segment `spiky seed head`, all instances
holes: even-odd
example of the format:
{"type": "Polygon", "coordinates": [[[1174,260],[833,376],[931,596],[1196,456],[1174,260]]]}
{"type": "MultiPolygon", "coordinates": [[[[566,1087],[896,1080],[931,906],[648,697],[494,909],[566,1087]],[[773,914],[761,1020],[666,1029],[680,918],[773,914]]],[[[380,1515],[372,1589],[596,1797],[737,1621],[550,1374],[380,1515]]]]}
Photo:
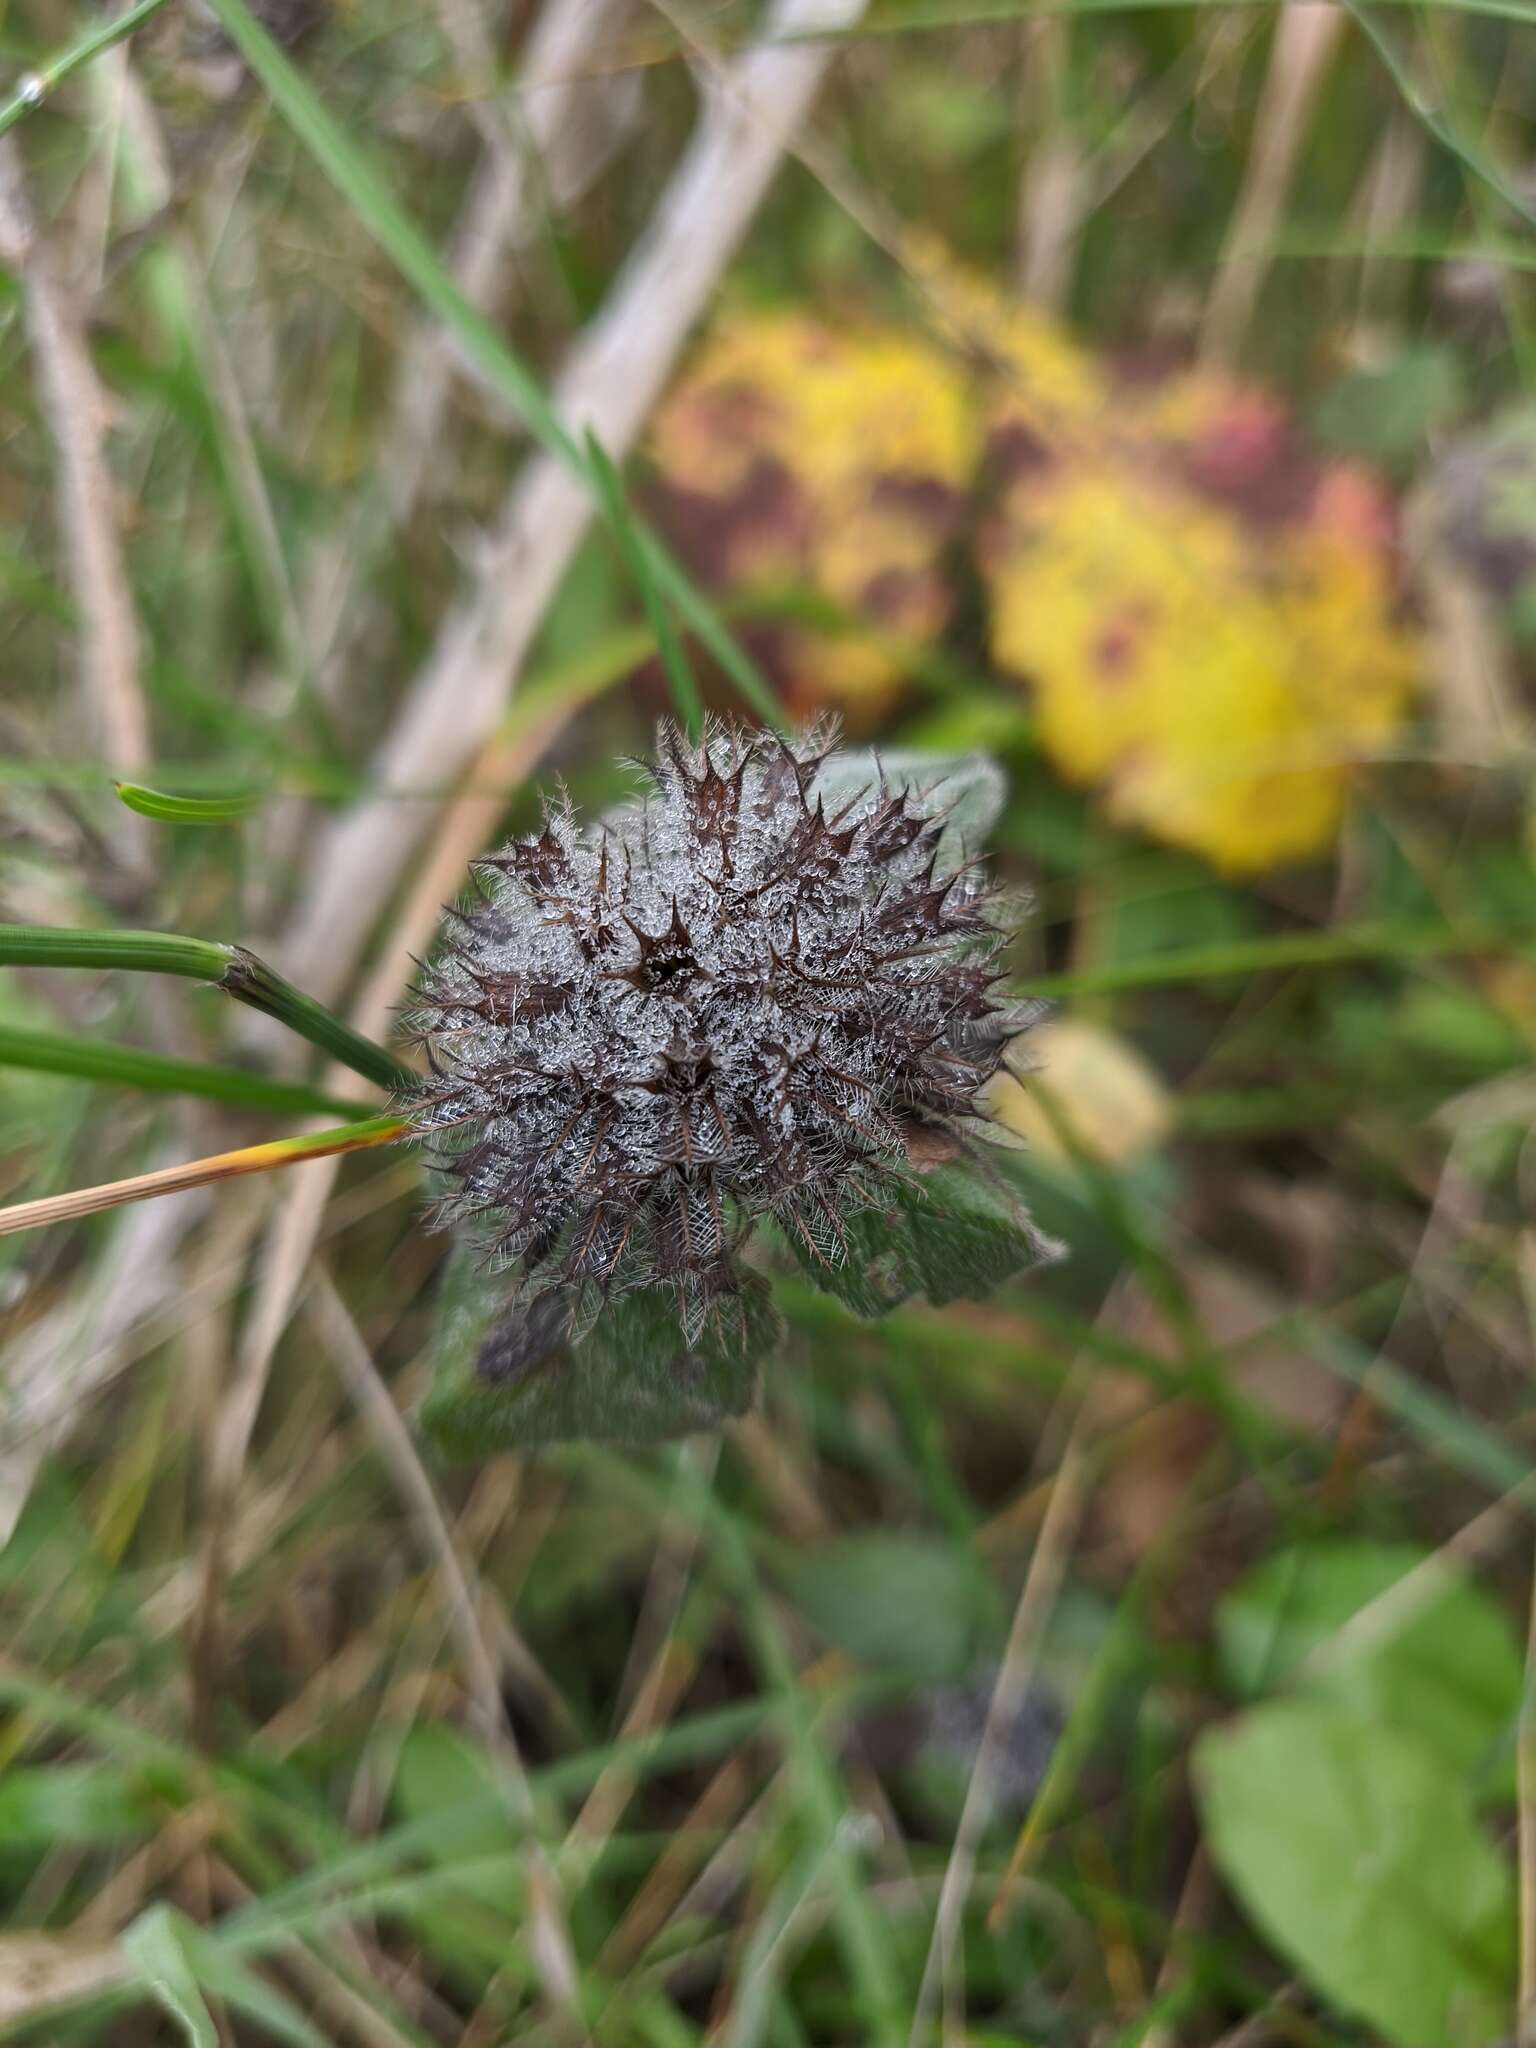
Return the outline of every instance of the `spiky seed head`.
{"type": "Polygon", "coordinates": [[[447,914],[439,952],[418,986],[413,1024],[432,1069],[411,1108],[442,1178],[441,1217],[476,1227],[495,1256],[534,1288],[605,1292],[664,1280],[676,1287],[684,1330],[695,1329],[738,1288],[738,1253],[754,1224],[769,1215],[828,1260],[839,1259],[844,1216],[881,1199],[939,1127],[979,1116],[978,1095],[1028,1014],[995,993],[1009,921],[977,866],[940,860],[947,820],[941,787],[925,799],[875,777],[851,799],[821,793],[836,735],[826,726],[794,739],[712,725],[697,744],[663,724],[642,799],[592,828],[579,825],[566,798],[546,804],[542,829],[477,863],[478,899],[447,914]]]}

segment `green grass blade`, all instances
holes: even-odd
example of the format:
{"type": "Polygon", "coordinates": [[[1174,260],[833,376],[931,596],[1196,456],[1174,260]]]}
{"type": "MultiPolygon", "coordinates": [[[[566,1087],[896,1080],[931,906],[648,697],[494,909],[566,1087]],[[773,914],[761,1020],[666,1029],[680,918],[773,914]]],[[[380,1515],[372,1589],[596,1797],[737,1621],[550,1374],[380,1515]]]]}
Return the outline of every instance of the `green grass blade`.
{"type": "Polygon", "coordinates": [[[197,1982],[216,1998],[256,2022],[266,2034],[295,2048],[327,2048],[326,2038],[299,2013],[287,1997],[228,1952],[216,1933],[209,1932],[170,1908],[175,1923],[173,1930],[197,1982]]]}
{"type": "Polygon", "coordinates": [[[203,1997],[183,1934],[179,1915],[162,1903],[150,1908],[121,1935],[121,1948],[145,1987],[177,2022],[191,2048],[219,2048],[219,2034],[203,1997]]]}
{"type": "Polygon", "coordinates": [[[260,2024],[266,2034],[295,2048],[326,2048],[325,2039],[278,1990],[254,1974],[226,1950],[218,1939],[169,1905],[157,1904],[146,1910],[121,1936],[122,1948],[143,1984],[180,2024],[192,2048],[218,2048],[219,2037],[203,1995],[203,1989],[260,2024]]]}
{"type": "Polygon", "coordinates": [[[139,931],[84,931],[0,924],[0,966],[92,967],[166,973],[211,983],[235,999],[271,1017],[381,1087],[394,1091],[413,1082],[411,1070],[243,948],[173,934],[139,931]]]}
{"type": "Polygon", "coordinates": [[[0,137],[43,103],[58,86],[92,60],[130,35],[164,5],[166,0],[137,0],[120,14],[93,27],[72,44],[24,77],[9,100],[0,106],[0,137]]]}
{"type": "Polygon", "coordinates": [[[202,824],[223,823],[249,816],[262,799],[254,792],[220,797],[182,797],[131,782],[119,781],[114,783],[115,792],[126,807],[140,815],[160,822],[202,824]]]}
{"type": "Polygon", "coordinates": [[[235,959],[235,947],[174,934],[137,930],[81,930],[0,924],[0,966],[73,967],[162,973],[219,984],[235,959]]]}
{"type": "Polygon", "coordinates": [[[680,723],[692,741],[700,739],[704,716],[697,683],[665,601],[641,547],[621,480],[607,452],[589,428],[586,437],[586,448],[600,502],[632,578],[639,590],[669,684],[680,723]]]}
{"type": "Polygon", "coordinates": [[[271,1017],[376,1084],[391,1091],[410,1086],[415,1078],[409,1069],[386,1050],[360,1034],[324,1006],[300,990],[244,948],[235,947],[233,959],[218,985],[233,998],[271,1017]]]}
{"type": "Polygon", "coordinates": [[[1368,1388],[1375,1400],[1428,1449],[1449,1465],[1497,1493],[1515,1495],[1529,1511],[1536,1493],[1529,1457],[1475,1415],[1463,1411],[1455,1402],[1384,1355],[1366,1349],[1320,1314],[1304,1309],[1282,1318],[1279,1327],[1293,1335],[1322,1366],[1355,1389],[1368,1388]]]}
{"type": "Polygon", "coordinates": [[[868,1895],[856,1854],[842,1825],[849,1807],[848,1794],[814,1722],[815,1708],[803,1689],[778,1620],[739,1524],[718,1498],[710,1482],[682,1452],[675,1460],[679,1502],[709,1537],[723,1580],[740,1601],[745,1635],[782,1717],[785,1747],[811,1839],[830,1844],[834,1921],[851,1981],[857,1986],[867,2041],[895,2046],[905,2041],[902,1981],[890,1930],[868,1895]]]}
{"type": "Polygon", "coordinates": [[[1443,925],[1366,925],[1290,933],[1185,950],[1174,950],[1084,970],[1037,976],[1028,979],[1029,992],[1051,997],[1100,995],[1198,980],[1240,977],[1293,968],[1338,966],[1358,961],[1402,959],[1503,949],[1520,935],[1508,931],[1470,930],[1443,925]]]}
{"type": "Polygon", "coordinates": [[[330,726],[314,685],[313,668],[298,610],[282,532],[264,473],[262,458],[231,366],[225,358],[208,306],[205,279],[180,223],[152,135],[141,132],[138,120],[117,120],[112,80],[98,75],[95,113],[103,133],[115,137],[114,164],[126,232],[146,239],[137,263],[146,303],[159,326],[178,409],[185,412],[199,456],[207,459],[224,510],[229,537],[256,616],[278,669],[296,683],[306,718],[316,740],[330,740],[330,726]]]}
{"type": "MultiPolygon", "coordinates": [[[[537,379],[456,284],[433,248],[390,190],[370,158],[345,131],[242,0],[209,0],[210,9],[297,137],[420,299],[453,333],[467,358],[516,412],[542,447],[562,461],[599,497],[601,486],[586,451],[560,420],[537,379]]],[[[655,582],[761,718],[777,725],[783,715],[768,685],[730,633],[718,611],[649,529],[635,522],[636,543],[655,582]]]]}
{"type": "Polygon", "coordinates": [[[1405,58],[1371,11],[1358,0],[1343,0],[1344,8],[1376,54],[1400,94],[1408,113],[1448,152],[1528,226],[1536,227],[1536,207],[1480,148],[1461,134],[1431,102],[1426,90],[1415,81],[1405,58]]]}
{"type": "Polygon", "coordinates": [[[683,620],[765,725],[782,730],[786,723],[784,711],[763,676],[727,626],[719,610],[703,594],[655,534],[637,526],[637,540],[651,572],[672,600],[683,620]]]}
{"type": "Polygon", "coordinates": [[[231,1068],[199,1063],[56,1031],[32,1031],[0,1024],[0,1065],[160,1093],[187,1095],[282,1115],[339,1114],[356,1117],[368,1114],[367,1108],[299,1083],[289,1083],[231,1068]]]}

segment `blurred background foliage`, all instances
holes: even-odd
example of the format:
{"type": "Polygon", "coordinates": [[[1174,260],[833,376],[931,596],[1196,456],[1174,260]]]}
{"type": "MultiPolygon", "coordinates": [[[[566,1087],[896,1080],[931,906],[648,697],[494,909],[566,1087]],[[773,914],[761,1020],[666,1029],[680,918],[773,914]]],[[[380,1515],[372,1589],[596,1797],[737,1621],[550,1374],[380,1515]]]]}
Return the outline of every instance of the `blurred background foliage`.
{"type": "MultiPolygon", "coordinates": [[[[50,2043],[922,2042],[1480,2048],[1536,2022],[1536,1785],[1529,1756],[1535,959],[1528,763],[1536,637],[1536,415],[1529,395],[1536,48],[1521,6],[1183,5],[740,4],[170,0],[0,138],[1,918],[165,928],[249,943],[379,1032],[471,855],[536,812],[555,774],[594,811],[621,795],[667,688],[625,553],[526,480],[585,337],[607,337],[578,411],[627,465],[632,502],[723,614],[791,717],[832,709],[866,743],[993,752],[1010,777],[997,864],[1033,900],[1016,974],[1055,1003],[1036,1080],[998,1085],[996,1113],[1029,1141],[1007,1167],[1070,1259],[987,1300],[861,1322],[787,1271],[773,1277],[790,1335],[755,1415],[678,1448],[557,1447],[443,1471],[413,1438],[444,1265],[409,1157],[385,1152],[1,1242],[0,2029],[50,2043]],[[796,64],[817,93],[756,195],[726,174],[737,163],[796,64]],[[721,96],[745,125],[689,194],[682,187],[721,96]],[[113,780],[212,804],[125,810],[113,780]],[[687,268],[732,207],[707,277],[687,268]]],[[[320,1074],[211,993],[119,974],[0,973],[0,1195],[14,1201],[272,1135],[272,1113],[39,1071],[38,1043],[84,1037],[288,1081],[320,1074]]],[[[0,12],[8,88],[102,23],[77,0],[21,0],[0,12]]],[[[730,665],[671,587],[709,700],[740,710],[730,665]]]]}

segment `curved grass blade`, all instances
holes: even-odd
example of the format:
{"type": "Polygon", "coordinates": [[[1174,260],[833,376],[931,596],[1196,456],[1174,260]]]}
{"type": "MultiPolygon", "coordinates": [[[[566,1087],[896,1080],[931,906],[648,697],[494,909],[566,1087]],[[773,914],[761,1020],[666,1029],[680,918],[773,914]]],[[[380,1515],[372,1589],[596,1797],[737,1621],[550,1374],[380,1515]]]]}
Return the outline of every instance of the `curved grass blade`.
{"type": "Polygon", "coordinates": [[[251,792],[220,797],[183,797],[131,782],[117,781],[113,785],[117,795],[126,807],[140,815],[160,822],[202,824],[224,823],[248,816],[262,800],[258,793],[251,792]]]}
{"type": "Polygon", "coordinates": [[[1433,102],[1431,93],[1414,80],[1408,63],[1395,41],[1383,28],[1371,9],[1357,0],[1341,0],[1345,10],[1370,45],[1398,91],[1409,114],[1453,157],[1528,226],[1536,226],[1536,205],[1473,141],[1461,132],[1433,102]]]}
{"type": "Polygon", "coordinates": [[[386,1050],[366,1038],[244,948],[172,934],[141,931],[86,931],[0,924],[0,966],[91,967],[165,973],[210,983],[244,1004],[266,1014],[381,1087],[393,1091],[412,1083],[411,1071],[386,1050]]]}
{"type": "Polygon", "coordinates": [[[143,1984],[181,2025],[191,2048],[216,2048],[220,2037],[213,2029],[204,1992],[254,2019],[266,2033],[297,2048],[325,2048],[325,2039],[280,1991],[250,1970],[211,1933],[174,1908],[162,1903],[149,1907],[123,1933],[120,1946],[143,1984]]]}
{"type": "MultiPolygon", "coordinates": [[[[208,0],[208,7],[289,126],[420,299],[450,330],[462,350],[520,417],[544,449],[568,465],[597,495],[601,486],[586,451],[560,419],[535,376],[463,294],[424,235],[394,196],[372,160],[343,129],[243,0],[208,0]]],[[[683,620],[761,719],[781,727],[784,715],[766,681],[729,630],[719,612],[655,534],[637,520],[634,532],[650,573],[683,620]]]]}
{"type": "Polygon", "coordinates": [[[679,719],[691,741],[698,741],[703,729],[703,712],[698,686],[668,606],[644,553],[619,474],[608,454],[589,428],[585,437],[585,445],[599,503],[639,592],[654,636],[679,719]]]}
{"type": "Polygon", "coordinates": [[[1090,969],[1034,976],[1027,981],[1030,993],[1052,998],[1115,993],[1200,980],[1245,977],[1271,971],[1342,965],[1358,961],[1404,959],[1502,949],[1521,936],[1517,931],[1484,928],[1475,930],[1449,925],[1361,924],[1355,926],[1284,933],[1196,948],[1172,950],[1090,969]]]}
{"type": "Polygon", "coordinates": [[[74,43],[22,78],[10,99],[0,106],[0,136],[4,134],[26,115],[41,105],[60,84],[103,52],[122,41],[163,6],[166,0],[138,0],[120,14],[96,25],[74,43]]]}
{"type": "Polygon", "coordinates": [[[121,1936],[121,1949],[145,1988],[177,2022],[190,2048],[219,2048],[219,2035],[204,1998],[175,1913],[168,1905],[160,1904],[147,1909],[121,1936]]]}
{"type": "Polygon", "coordinates": [[[306,1161],[390,1143],[409,1134],[412,1126],[400,1117],[382,1115],[342,1126],[259,1144],[96,1186],[0,1208],[0,1236],[42,1227],[223,1180],[299,1164],[306,1161]]]}
{"type": "Polygon", "coordinates": [[[153,1092],[195,1096],[236,1106],[288,1115],[335,1114],[362,1116],[367,1107],[333,1096],[319,1089],[220,1066],[195,1062],[61,1032],[24,1030],[0,1024],[0,1065],[153,1092]]]}
{"type": "Polygon", "coordinates": [[[78,967],[163,973],[218,984],[231,965],[236,949],[222,944],[175,934],[135,930],[89,930],[0,924],[0,966],[78,967]]]}

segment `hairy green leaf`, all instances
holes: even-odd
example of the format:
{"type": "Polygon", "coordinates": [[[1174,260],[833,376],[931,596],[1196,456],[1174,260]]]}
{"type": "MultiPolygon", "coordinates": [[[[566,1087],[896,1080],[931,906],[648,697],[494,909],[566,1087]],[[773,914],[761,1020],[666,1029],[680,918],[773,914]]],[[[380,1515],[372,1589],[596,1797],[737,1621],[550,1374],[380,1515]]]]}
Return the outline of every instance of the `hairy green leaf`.
{"type": "Polygon", "coordinates": [[[1006,1279],[1055,1255],[1056,1247],[1041,1236],[1002,1198],[972,1174],[958,1167],[941,1167],[923,1174],[914,1185],[903,1188],[899,1197],[904,1216],[905,1240],[924,1293],[937,1306],[959,1298],[984,1298],[1006,1279]]]}
{"type": "Polygon", "coordinates": [[[1466,2048],[1506,2032],[1513,1989],[1513,1899],[1507,1865],[1478,1828],[1467,1787],[1416,1737],[1323,1702],[1296,1700],[1265,1705],[1201,1737],[1194,1752],[1195,1782],[1208,1849],[1246,1909],[1279,1951],[1336,2007],[1368,2022],[1398,2048],[1466,2048]]]}
{"type": "Polygon", "coordinates": [[[961,1676],[972,1665],[985,1640],[992,1613],[986,1581],[973,1554],[935,1537],[887,1531],[873,1531],[818,1543],[813,1550],[791,1556],[784,1568],[790,1594],[802,1614],[830,1641],[873,1669],[901,1674],[916,1682],[936,1683],[961,1676]]]}
{"type": "Polygon", "coordinates": [[[901,1209],[895,1207],[862,1209],[840,1219],[838,1227],[809,1215],[784,1226],[782,1236],[807,1277],[821,1290],[835,1297],[851,1312],[868,1320],[881,1316],[916,1292],[921,1282],[907,1245],[901,1209]]]}
{"type": "Polygon", "coordinates": [[[782,1232],[798,1262],[812,1282],[864,1318],[878,1317],[919,1291],[938,1306],[960,1298],[984,1298],[1008,1278],[1057,1255],[1057,1246],[1033,1227],[1020,1211],[962,1167],[939,1167],[896,1185],[883,1205],[858,1211],[837,1220],[803,1217],[782,1232]]]}
{"type": "Polygon", "coordinates": [[[475,1250],[462,1246],[453,1254],[445,1284],[431,1390],[421,1412],[422,1427],[448,1454],[466,1458],[569,1440],[655,1442],[718,1426],[748,1408],[754,1396],[758,1365],[777,1341],[783,1327],[764,1280],[747,1274],[741,1292],[713,1303],[701,1333],[688,1340],[670,1288],[633,1289],[600,1305],[590,1331],[570,1336],[570,1303],[550,1295],[508,1303],[507,1278],[491,1273],[475,1250]]]}

